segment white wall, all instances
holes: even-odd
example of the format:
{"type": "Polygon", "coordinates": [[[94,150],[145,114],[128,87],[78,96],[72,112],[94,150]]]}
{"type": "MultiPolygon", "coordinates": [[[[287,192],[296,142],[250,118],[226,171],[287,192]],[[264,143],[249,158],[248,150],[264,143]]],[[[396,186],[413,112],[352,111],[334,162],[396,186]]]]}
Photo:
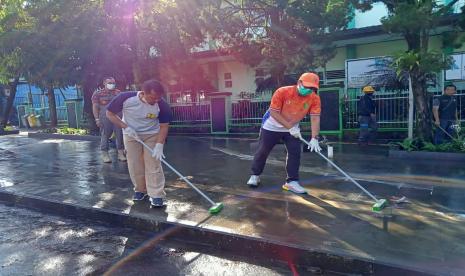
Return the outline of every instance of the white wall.
{"type": "Polygon", "coordinates": [[[255,69],[247,65],[240,63],[236,61],[226,61],[228,62],[219,63],[218,66],[219,92],[232,92],[232,100],[239,100],[239,93],[243,91],[251,93],[254,93],[256,88],[255,79],[255,69]],[[225,73],[231,73],[232,87],[228,88],[225,87],[225,73]]]}

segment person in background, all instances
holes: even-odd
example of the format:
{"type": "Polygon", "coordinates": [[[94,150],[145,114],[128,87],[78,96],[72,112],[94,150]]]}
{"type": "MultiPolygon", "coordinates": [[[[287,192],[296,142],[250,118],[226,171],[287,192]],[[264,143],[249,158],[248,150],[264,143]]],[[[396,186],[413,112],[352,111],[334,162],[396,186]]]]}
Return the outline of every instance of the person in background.
{"type": "Polygon", "coordinates": [[[437,128],[435,131],[434,140],[434,144],[440,144],[446,141],[450,141],[451,140],[449,136],[453,136],[455,130],[458,125],[457,101],[455,96],[456,92],[456,85],[450,84],[445,86],[443,95],[433,99],[433,106],[432,110],[434,118],[434,122],[437,128]],[[450,135],[448,135],[443,132],[446,132],[450,135]]]}
{"type": "Polygon", "coordinates": [[[102,159],[104,163],[111,163],[112,161],[108,152],[109,150],[109,140],[113,133],[115,133],[116,146],[118,151],[118,160],[123,161],[127,161],[124,153],[123,136],[121,128],[115,125],[107,118],[106,113],[107,108],[112,99],[116,97],[121,92],[116,87],[116,83],[114,77],[106,77],[103,81],[104,88],[100,90],[95,91],[91,98],[92,102],[92,109],[96,124],[100,128],[101,139],[100,146],[102,159]]]}
{"type": "Polygon", "coordinates": [[[358,103],[358,120],[360,129],[358,141],[359,145],[367,145],[369,141],[374,142],[376,135],[378,127],[376,115],[376,106],[373,97],[375,90],[372,86],[365,86],[362,90],[364,94],[360,99],[358,103]]]}

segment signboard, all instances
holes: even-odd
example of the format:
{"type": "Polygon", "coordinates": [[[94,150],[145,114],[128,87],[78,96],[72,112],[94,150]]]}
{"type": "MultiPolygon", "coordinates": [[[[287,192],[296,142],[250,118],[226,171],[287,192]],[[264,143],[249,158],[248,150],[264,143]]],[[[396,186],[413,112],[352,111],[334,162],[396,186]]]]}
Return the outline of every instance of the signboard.
{"type": "Polygon", "coordinates": [[[328,91],[318,91],[321,99],[321,117],[325,119],[321,121],[320,129],[323,131],[340,131],[339,100],[339,90],[330,90],[328,91]]]}
{"type": "Polygon", "coordinates": [[[462,54],[455,54],[451,56],[453,60],[453,63],[450,69],[445,71],[445,79],[448,80],[461,80],[465,79],[465,74],[464,53],[460,53],[462,54]]]}
{"type": "Polygon", "coordinates": [[[372,58],[352,60],[347,60],[346,63],[347,88],[361,88],[366,85],[379,86],[377,87],[385,86],[388,80],[396,78],[396,73],[394,69],[390,67],[392,61],[392,57],[376,57],[372,58]]]}

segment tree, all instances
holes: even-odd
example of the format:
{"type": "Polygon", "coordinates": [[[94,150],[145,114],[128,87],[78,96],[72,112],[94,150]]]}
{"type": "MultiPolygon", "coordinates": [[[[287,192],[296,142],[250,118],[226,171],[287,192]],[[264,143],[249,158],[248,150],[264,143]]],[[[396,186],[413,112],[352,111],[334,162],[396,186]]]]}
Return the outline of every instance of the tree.
{"type": "MultiPolygon", "coordinates": [[[[388,15],[382,19],[382,25],[385,30],[390,33],[398,33],[402,35],[407,44],[407,51],[395,55],[394,65],[399,73],[404,71],[408,73],[411,79],[413,93],[416,110],[416,136],[421,139],[428,141],[432,141],[432,133],[430,97],[427,91],[428,84],[428,80],[435,79],[434,74],[450,67],[450,58],[444,59],[442,53],[429,49],[429,42],[431,34],[441,25],[447,23],[451,27],[457,26],[458,20],[450,16],[451,9],[459,0],[453,0],[446,5],[439,4],[433,0],[405,0],[399,1],[381,0],[388,8],[388,15]]],[[[452,37],[448,33],[450,42],[456,40],[458,34],[457,32],[452,37]]]]}
{"type": "Polygon", "coordinates": [[[0,123],[0,130],[2,132],[8,121],[16,94],[16,89],[20,78],[25,70],[24,63],[25,58],[24,51],[17,39],[26,33],[31,27],[31,23],[27,14],[22,8],[25,1],[13,0],[6,0],[1,2],[0,3],[0,83],[5,84],[10,91],[10,96],[8,97],[6,107],[3,113],[2,120],[0,123]]]}
{"type": "Polygon", "coordinates": [[[87,59],[86,55],[92,52],[93,43],[89,39],[95,37],[100,27],[95,24],[100,15],[97,11],[99,7],[98,2],[78,0],[74,1],[51,0],[53,1],[37,0],[29,3],[27,8],[35,24],[31,33],[22,38],[29,46],[27,51],[28,69],[27,80],[47,91],[50,111],[51,126],[55,127],[57,123],[57,118],[54,88],[62,88],[80,83],[83,77],[87,59]]]}
{"type": "Polygon", "coordinates": [[[194,48],[200,46],[205,43],[208,37],[208,12],[212,5],[216,4],[217,0],[188,0],[166,1],[155,1],[145,0],[139,2],[139,8],[135,22],[137,33],[138,59],[139,67],[145,67],[145,72],[149,72],[154,76],[161,79],[167,79],[166,72],[175,73],[177,84],[173,86],[185,91],[190,91],[195,99],[197,93],[203,90],[212,90],[212,85],[206,78],[202,68],[194,57],[194,48]]]}
{"type": "Polygon", "coordinates": [[[211,31],[216,39],[220,40],[220,45],[226,49],[240,60],[252,66],[264,63],[270,68],[271,78],[270,85],[279,86],[284,83],[285,74],[309,70],[326,64],[335,54],[332,44],[335,32],[345,29],[348,23],[353,17],[352,6],[367,8],[356,1],[324,0],[322,1],[310,0],[292,1],[280,0],[245,0],[241,1],[223,1],[212,16],[213,26],[220,26],[211,31]]]}

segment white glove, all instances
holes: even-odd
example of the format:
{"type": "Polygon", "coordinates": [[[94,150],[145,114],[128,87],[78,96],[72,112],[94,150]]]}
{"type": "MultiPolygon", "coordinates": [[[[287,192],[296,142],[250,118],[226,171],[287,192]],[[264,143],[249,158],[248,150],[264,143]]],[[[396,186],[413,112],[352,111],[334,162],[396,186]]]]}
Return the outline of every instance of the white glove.
{"type": "Polygon", "coordinates": [[[163,153],[163,149],[164,145],[160,143],[157,143],[154,148],[152,152],[152,157],[153,157],[158,160],[161,160],[162,156],[164,159],[165,157],[163,153]]]}
{"type": "Polygon", "coordinates": [[[459,124],[455,124],[450,126],[451,128],[452,129],[458,133],[458,131],[459,133],[461,129],[459,124]]]}
{"type": "Polygon", "coordinates": [[[308,148],[311,152],[315,151],[316,152],[320,152],[322,150],[317,139],[316,138],[312,138],[308,146],[308,148]]]}
{"type": "Polygon", "coordinates": [[[302,137],[300,131],[299,127],[297,126],[293,126],[293,127],[289,129],[290,134],[294,137],[298,139],[300,139],[302,137]]]}
{"type": "Polygon", "coordinates": [[[125,129],[125,134],[126,134],[130,137],[134,138],[135,139],[139,139],[137,132],[132,128],[128,126],[128,127],[125,128],[124,131],[125,129]]]}

